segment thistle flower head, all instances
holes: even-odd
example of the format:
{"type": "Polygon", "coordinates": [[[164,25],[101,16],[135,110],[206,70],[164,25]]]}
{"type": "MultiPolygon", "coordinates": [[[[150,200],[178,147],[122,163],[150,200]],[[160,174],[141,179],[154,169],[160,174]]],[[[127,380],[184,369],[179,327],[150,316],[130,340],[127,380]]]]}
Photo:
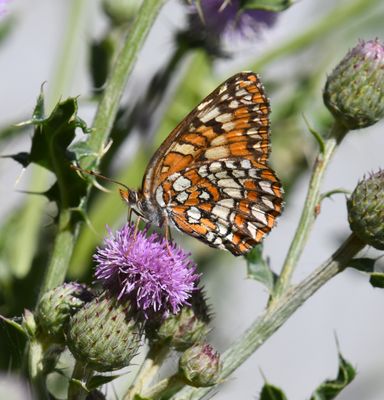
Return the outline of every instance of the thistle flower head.
{"type": "Polygon", "coordinates": [[[207,344],[196,344],[185,351],[181,356],[179,360],[179,371],[186,380],[189,385],[197,387],[208,387],[217,383],[221,370],[220,354],[215,351],[211,345],[207,344]]]}
{"type": "Polygon", "coordinates": [[[325,104],[337,120],[349,129],[357,129],[369,126],[375,123],[384,116],[384,46],[377,38],[376,40],[360,41],[357,46],[350,50],[329,76],[325,86],[323,95],[325,104]]]}
{"type": "Polygon", "coordinates": [[[132,307],[129,301],[120,301],[106,292],[94,299],[78,311],[70,320],[67,331],[66,340],[69,349],[76,359],[86,365],[90,368],[102,372],[116,370],[128,366],[133,357],[137,354],[140,345],[141,333],[142,329],[133,317],[132,307]]]}
{"type": "Polygon", "coordinates": [[[367,244],[384,251],[384,171],[381,170],[376,173],[372,174],[366,179],[359,182],[351,196],[347,202],[348,214],[348,218],[352,231],[363,241],[367,244]]]}
{"type": "Polygon", "coordinates": [[[190,305],[184,305],[180,311],[176,314],[169,315],[168,317],[156,320],[152,319],[146,322],[145,327],[147,338],[152,342],[160,343],[171,347],[178,351],[183,351],[195,344],[204,340],[209,332],[209,323],[211,319],[209,308],[203,295],[202,291],[199,289],[192,294],[190,301],[190,305]]]}
{"type": "Polygon", "coordinates": [[[142,231],[136,231],[133,225],[127,224],[114,233],[109,230],[109,237],[105,239],[105,246],[98,249],[94,257],[97,264],[95,276],[103,285],[117,294],[118,298],[129,298],[146,317],[153,312],[165,315],[178,312],[183,304],[188,304],[188,300],[194,290],[199,278],[195,265],[188,257],[189,255],[176,245],[167,241],[155,232],[149,235],[147,228],[142,231]]]}
{"type": "Polygon", "coordinates": [[[46,339],[56,343],[65,343],[64,331],[71,315],[72,315],[77,311],[87,302],[91,300],[93,296],[86,286],[73,282],[65,283],[45,293],[40,300],[37,306],[36,313],[36,321],[41,332],[45,335],[46,339]]]}

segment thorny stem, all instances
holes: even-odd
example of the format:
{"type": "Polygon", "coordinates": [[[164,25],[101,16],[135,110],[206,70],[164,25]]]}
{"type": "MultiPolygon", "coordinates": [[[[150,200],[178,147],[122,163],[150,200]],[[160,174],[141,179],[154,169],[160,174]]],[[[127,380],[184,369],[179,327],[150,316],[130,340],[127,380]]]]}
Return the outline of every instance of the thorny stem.
{"type": "MultiPolygon", "coordinates": [[[[298,308],[320,288],[331,279],[346,268],[351,260],[366,245],[356,236],[352,234],[331,257],[313,272],[298,285],[291,287],[278,298],[273,308],[267,309],[230,347],[222,356],[223,368],[220,380],[223,381],[246,360],[275,332],[279,329],[298,308]]],[[[200,399],[215,388],[201,388],[197,389],[189,387],[185,387],[172,398],[174,400],[195,400],[200,399]]]]}
{"type": "MultiPolygon", "coordinates": [[[[109,78],[95,118],[93,134],[89,137],[89,147],[94,151],[95,155],[87,157],[89,164],[98,163],[102,154],[102,149],[105,141],[109,134],[117,112],[119,102],[139,52],[156,17],[165,0],[148,0],[143,3],[136,20],[127,34],[127,39],[117,57],[109,78]]],[[[54,241],[52,254],[40,292],[40,297],[47,291],[61,284],[65,278],[69,264],[78,230],[78,223],[72,221],[72,211],[64,206],[58,217],[58,230],[54,241]]],[[[42,361],[29,354],[29,368],[32,373],[32,380],[40,382],[44,379],[41,367],[42,361]]],[[[73,1],[74,8],[77,2],[73,1]]],[[[66,51],[70,50],[67,44],[66,51]]],[[[30,348],[29,353],[34,350],[30,348]]]]}
{"type": "Polygon", "coordinates": [[[177,373],[162,380],[155,385],[148,389],[143,392],[143,398],[154,399],[167,398],[179,390],[185,383],[182,377],[177,373]]]}
{"type": "Polygon", "coordinates": [[[80,362],[76,361],[72,374],[71,380],[70,380],[68,388],[68,393],[67,400],[83,400],[87,398],[88,392],[82,387],[78,381],[82,382],[86,385],[89,379],[93,376],[94,372],[86,367],[80,362]]]}
{"type": "Polygon", "coordinates": [[[130,400],[134,399],[135,395],[141,393],[151,382],[158,371],[162,363],[167,356],[170,350],[168,346],[156,345],[150,346],[150,348],[145,360],[141,366],[139,371],[133,383],[124,396],[122,400],[130,400]]]}

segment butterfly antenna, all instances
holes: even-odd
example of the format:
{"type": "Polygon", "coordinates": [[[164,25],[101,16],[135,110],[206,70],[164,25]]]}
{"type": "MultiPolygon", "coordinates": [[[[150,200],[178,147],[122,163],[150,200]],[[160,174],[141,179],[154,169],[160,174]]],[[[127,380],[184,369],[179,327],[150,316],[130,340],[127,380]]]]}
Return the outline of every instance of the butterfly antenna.
{"type": "Polygon", "coordinates": [[[73,164],[71,164],[71,168],[82,173],[90,175],[116,184],[119,185],[125,189],[129,192],[130,190],[128,186],[123,183],[113,179],[100,174],[95,172],[91,170],[82,169],[82,168],[77,166],[73,164]]]}

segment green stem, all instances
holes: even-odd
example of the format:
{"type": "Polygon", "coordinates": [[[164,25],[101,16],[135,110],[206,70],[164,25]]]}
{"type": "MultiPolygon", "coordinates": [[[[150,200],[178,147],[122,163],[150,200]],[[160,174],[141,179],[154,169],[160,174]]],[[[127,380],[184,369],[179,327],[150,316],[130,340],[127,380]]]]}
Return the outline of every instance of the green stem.
{"type": "Polygon", "coordinates": [[[46,292],[54,288],[64,282],[74,245],[77,226],[71,222],[71,213],[73,212],[68,209],[62,209],[60,213],[58,221],[57,234],[56,232],[50,263],[47,269],[40,291],[40,298],[46,292]]]}
{"type": "MultiPolygon", "coordinates": [[[[220,380],[223,381],[235,370],[243,363],[276,331],[280,328],[297,309],[320,288],[331,279],[346,268],[351,260],[366,245],[356,236],[352,233],[350,236],[331,257],[313,272],[299,284],[286,291],[276,302],[274,307],[266,310],[243,334],[222,356],[223,368],[220,380]]],[[[171,399],[176,400],[196,400],[201,398],[214,388],[203,388],[197,389],[185,387],[171,399]]]]}
{"type": "MultiPolygon", "coordinates": [[[[95,155],[86,157],[84,162],[98,163],[102,154],[104,141],[106,140],[109,134],[118,109],[119,102],[139,51],[164,1],[149,0],[144,2],[139,12],[137,19],[133,25],[128,37],[117,57],[98,108],[93,127],[93,133],[90,135],[88,143],[90,148],[94,151],[95,155]]],[[[72,254],[78,226],[70,221],[71,211],[67,209],[63,209],[60,213],[59,220],[59,228],[54,243],[51,261],[48,267],[42,288],[41,293],[61,284],[64,280],[70,261],[72,254]]]]}
{"type": "Polygon", "coordinates": [[[42,400],[49,399],[48,391],[47,391],[45,383],[45,376],[43,372],[43,357],[44,355],[43,346],[41,342],[35,339],[31,339],[29,343],[28,359],[29,373],[31,383],[33,388],[34,394],[37,398],[42,400]]]}
{"type": "Polygon", "coordinates": [[[325,140],[323,151],[318,154],[312,173],[300,220],[286,257],[281,273],[276,283],[273,296],[271,300],[270,306],[272,306],[288,287],[300,256],[302,253],[310,231],[315,221],[317,214],[316,208],[319,204],[320,198],[320,187],[326,170],[337,146],[339,144],[347,130],[335,121],[330,133],[329,138],[325,140]]]}
{"type": "Polygon", "coordinates": [[[87,143],[94,155],[84,158],[81,163],[84,168],[88,168],[92,167],[99,162],[103,154],[105,143],[110,133],[117,113],[120,100],[125,88],[126,84],[137,58],[139,52],[153,24],[158,13],[166,0],[147,0],[143,2],[138,15],[129,32],[126,40],[117,56],[109,77],[107,81],[103,96],[99,104],[93,127],[93,131],[90,136],[87,143]]]}
{"type": "Polygon", "coordinates": [[[143,392],[143,397],[150,399],[159,399],[168,398],[184,386],[185,383],[182,377],[180,377],[178,373],[162,380],[152,387],[143,392]]]}
{"type": "Polygon", "coordinates": [[[169,353],[169,348],[165,346],[159,345],[158,346],[154,345],[150,349],[145,360],[141,366],[140,370],[135,378],[134,382],[123,397],[123,400],[133,400],[136,394],[140,394],[144,388],[148,386],[151,382],[158,371],[163,362],[169,353]]]}
{"type": "MultiPolygon", "coordinates": [[[[93,157],[88,157],[89,160],[97,163],[102,155],[103,144],[110,132],[111,127],[116,115],[118,104],[125,87],[125,84],[131,72],[138,53],[164,1],[153,0],[149,0],[144,2],[137,19],[133,26],[129,36],[121,51],[117,57],[114,68],[107,83],[95,120],[93,133],[90,137],[89,142],[91,148],[97,154],[93,157]]],[[[50,289],[59,285],[64,281],[72,253],[75,239],[77,234],[78,224],[71,221],[71,210],[64,208],[60,211],[58,227],[58,231],[55,237],[52,254],[40,292],[40,296],[50,289]]],[[[40,361],[34,356],[34,363],[38,364],[40,361]]],[[[70,45],[67,49],[67,51],[72,51],[70,45]]],[[[33,370],[35,368],[30,362],[30,366],[33,370]]],[[[73,6],[77,2],[73,0],[73,6]]],[[[68,45],[69,40],[65,41],[68,45]]],[[[41,380],[45,377],[40,376],[41,380]]]]}
{"type": "Polygon", "coordinates": [[[81,382],[86,385],[88,381],[93,375],[94,371],[87,368],[80,362],[76,361],[69,384],[68,389],[68,393],[67,400],[83,400],[87,398],[88,392],[83,388],[79,382],[81,382]]]}

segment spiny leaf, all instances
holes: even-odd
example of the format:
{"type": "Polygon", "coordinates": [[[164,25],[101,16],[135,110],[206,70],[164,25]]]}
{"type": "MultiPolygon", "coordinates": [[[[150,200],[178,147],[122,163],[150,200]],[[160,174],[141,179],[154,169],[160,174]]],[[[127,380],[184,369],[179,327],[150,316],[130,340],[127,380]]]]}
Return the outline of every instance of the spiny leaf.
{"type": "Polygon", "coordinates": [[[331,380],[327,380],[320,385],[311,396],[310,400],[332,400],[353,380],[356,375],[356,371],[349,362],[344,359],[339,351],[339,369],[338,374],[336,379],[331,380]]]}
{"type": "Polygon", "coordinates": [[[281,389],[268,383],[265,383],[260,394],[259,400],[287,400],[286,396],[285,395],[281,389]]]}
{"type": "Polygon", "coordinates": [[[275,277],[269,265],[268,260],[264,259],[262,253],[262,246],[260,245],[253,248],[250,253],[246,256],[247,264],[247,277],[255,280],[260,282],[267,287],[270,292],[272,291],[275,281],[275,277]]]}
{"type": "Polygon", "coordinates": [[[349,263],[349,267],[356,269],[362,272],[370,273],[374,272],[374,266],[376,261],[375,259],[367,258],[353,258],[349,263]]]}
{"type": "Polygon", "coordinates": [[[374,272],[370,274],[370,284],[374,287],[380,288],[384,288],[384,273],[380,272],[374,272]]]}
{"type": "Polygon", "coordinates": [[[120,375],[111,375],[107,376],[101,375],[96,375],[91,378],[87,384],[87,388],[89,392],[97,388],[114,380],[124,375],[122,374],[118,374],[120,375]]]}
{"type": "Polygon", "coordinates": [[[56,202],[59,208],[66,207],[76,207],[80,204],[81,198],[86,194],[86,182],[70,169],[70,160],[76,157],[77,153],[71,153],[68,149],[75,137],[75,132],[78,127],[86,133],[89,131],[84,121],[77,116],[78,107],[76,98],[70,98],[57,104],[51,114],[45,118],[44,109],[44,95],[42,90],[41,90],[31,119],[20,125],[33,125],[34,131],[30,153],[21,153],[11,156],[16,160],[20,162],[25,166],[32,162],[37,164],[51,171],[56,177],[56,181],[51,188],[46,193],[49,199],[56,202]]]}

